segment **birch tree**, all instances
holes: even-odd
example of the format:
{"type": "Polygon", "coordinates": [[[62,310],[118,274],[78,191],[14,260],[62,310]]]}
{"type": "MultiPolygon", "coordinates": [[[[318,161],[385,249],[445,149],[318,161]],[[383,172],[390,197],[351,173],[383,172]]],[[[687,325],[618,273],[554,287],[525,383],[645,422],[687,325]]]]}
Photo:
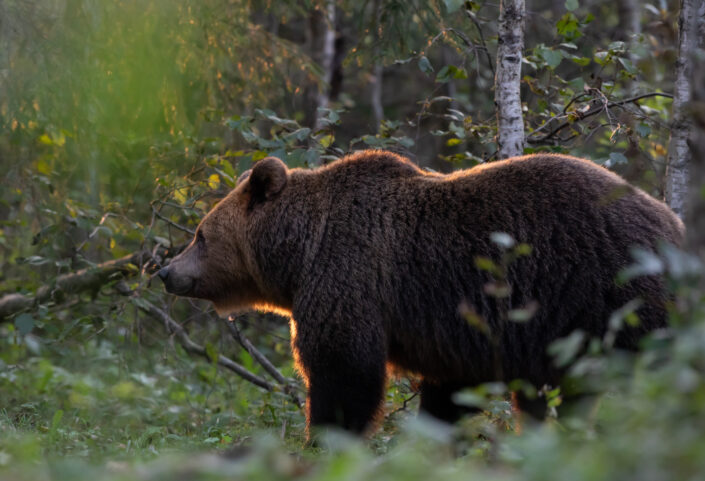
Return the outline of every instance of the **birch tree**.
{"type": "Polygon", "coordinates": [[[498,34],[497,68],[495,78],[495,101],[498,125],[497,141],[498,145],[498,158],[506,158],[523,154],[524,143],[524,129],[520,93],[522,52],[524,45],[524,28],[525,6],[524,0],[501,0],[498,34]]]}
{"type": "Polygon", "coordinates": [[[698,41],[698,28],[697,15],[704,0],[681,0],[679,22],[679,50],[676,65],[676,75],[674,89],[674,97],[672,107],[672,122],[668,153],[665,190],[667,203],[681,218],[685,217],[686,204],[688,196],[689,170],[692,156],[688,143],[690,135],[692,122],[689,110],[692,98],[691,85],[693,70],[693,54],[698,41]]]}
{"type": "Polygon", "coordinates": [[[693,67],[692,88],[693,98],[691,112],[694,123],[694,128],[691,147],[692,151],[691,168],[690,174],[691,180],[689,198],[690,196],[686,219],[688,228],[687,233],[689,247],[695,252],[705,257],[705,1],[701,0],[698,13],[698,36],[700,45],[693,56],[693,67]]]}
{"type": "Polygon", "coordinates": [[[330,102],[330,86],[333,76],[335,55],[336,25],[336,0],[326,0],[320,8],[312,11],[309,19],[308,46],[312,60],[320,66],[322,72],[320,85],[312,87],[307,93],[308,110],[307,115],[307,123],[316,129],[320,128],[320,108],[327,108],[330,102]]]}

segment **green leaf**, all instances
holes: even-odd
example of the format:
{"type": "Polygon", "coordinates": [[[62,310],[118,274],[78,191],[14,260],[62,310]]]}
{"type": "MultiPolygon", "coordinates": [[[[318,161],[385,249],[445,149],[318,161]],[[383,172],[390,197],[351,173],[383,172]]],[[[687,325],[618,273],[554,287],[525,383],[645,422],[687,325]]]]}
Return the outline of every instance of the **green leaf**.
{"type": "Polygon", "coordinates": [[[322,147],[327,148],[331,145],[334,140],[334,136],[330,134],[324,136],[317,140],[322,147]]]}
{"type": "Polygon", "coordinates": [[[548,352],[554,359],[554,364],[558,367],[564,367],[570,363],[578,354],[584,345],[586,334],[580,330],[575,330],[569,336],[554,341],[548,348],[548,352]]]}
{"type": "Polygon", "coordinates": [[[50,438],[54,438],[56,434],[64,414],[64,410],[58,409],[60,410],[55,411],[54,416],[53,414],[51,425],[48,433],[50,438]]]}
{"type": "Polygon", "coordinates": [[[626,52],[626,44],[622,41],[616,41],[609,44],[608,49],[611,53],[622,53],[626,52]]]}
{"type": "Polygon", "coordinates": [[[426,56],[422,56],[419,60],[418,65],[419,69],[426,74],[429,75],[434,72],[434,70],[430,62],[426,56]]]}
{"type": "Polygon", "coordinates": [[[22,313],[16,317],[14,321],[14,325],[18,332],[23,336],[31,332],[34,327],[36,323],[35,319],[31,315],[27,313],[22,313]]]}
{"type": "Polygon", "coordinates": [[[482,271],[493,272],[497,270],[496,264],[489,258],[479,256],[475,258],[475,266],[482,271]]]}
{"type": "Polygon", "coordinates": [[[651,134],[652,130],[650,126],[644,123],[640,123],[635,128],[638,135],[642,137],[646,137],[651,134]]]}
{"type": "Polygon", "coordinates": [[[618,59],[619,61],[627,72],[632,75],[636,75],[638,73],[638,69],[633,63],[630,59],[619,57],[618,59]]]}
{"type": "Polygon", "coordinates": [[[436,82],[445,83],[452,79],[467,79],[467,73],[464,68],[459,68],[453,65],[445,65],[439,72],[436,78],[436,82]]]}
{"type": "Polygon", "coordinates": [[[570,55],[566,57],[568,58],[573,62],[580,66],[586,66],[590,64],[591,60],[590,58],[571,55],[570,55]]]}
{"type": "Polygon", "coordinates": [[[606,65],[609,61],[611,57],[611,53],[604,51],[599,51],[595,52],[594,57],[595,62],[602,66],[606,65]]]}
{"type": "Polygon", "coordinates": [[[565,8],[569,11],[573,11],[577,9],[579,5],[579,4],[578,0],[566,0],[565,4],[565,8]]]}
{"type": "Polygon", "coordinates": [[[571,13],[567,13],[556,23],[557,33],[560,35],[568,42],[571,42],[581,37],[583,33],[579,31],[580,23],[575,15],[571,13]]]}
{"type": "Polygon", "coordinates": [[[563,54],[559,51],[549,50],[548,49],[543,52],[543,57],[547,64],[551,69],[555,69],[561,62],[563,58],[563,54]]]}

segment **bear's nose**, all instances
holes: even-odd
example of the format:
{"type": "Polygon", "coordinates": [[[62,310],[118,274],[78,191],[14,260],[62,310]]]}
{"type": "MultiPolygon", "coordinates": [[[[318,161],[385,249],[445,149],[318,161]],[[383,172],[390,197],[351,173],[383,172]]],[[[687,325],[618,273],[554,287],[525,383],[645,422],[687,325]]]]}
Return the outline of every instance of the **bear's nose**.
{"type": "Polygon", "coordinates": [[[169,276],[169,272],[168,267],[164,267],[158,271],[158,276],[163,280],[161,281],[166,281],[169,276]]]}

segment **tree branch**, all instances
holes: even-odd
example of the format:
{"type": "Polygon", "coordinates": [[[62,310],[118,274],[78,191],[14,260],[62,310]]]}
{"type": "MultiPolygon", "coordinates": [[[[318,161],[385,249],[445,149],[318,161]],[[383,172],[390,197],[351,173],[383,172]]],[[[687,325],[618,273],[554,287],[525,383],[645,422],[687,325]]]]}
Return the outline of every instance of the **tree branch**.
{"type": "Polygon", "coordinates": [[[242,333],[238,327],[234,318],[232,316],[227,319],[222,319],[222,321],[235,340],[280,384],[285,387],[290,386],[292,382],[281,374],[276,368],[242,333]]]}
{"type": "Polygon", "coordinates": [[[189,228],[175,222],[171,220],[167,217],[162,214],[152,205],[152,210],[155,216],[177,229],[195,236],[195,230],[189,228]]]}
{"type": "Polygon", "coordinates": [[[155,259],[159,264],[163,258],[172,256],[180,251],[181,247],[167,249],[159,246],[154,252],[144,250],[116,259],[82,269],[74,272],[61,275],[50,283],[40,287],[34,296],[16,293],[6,294],[0,298],[0,321],[16,313],[40,303],[46,302],[52,299],[60,300],[65,294],[73,294],[98,288],[109,280],[111,276],[119,272],[129,272],[129,265],[140,266],[155,259]]]}
{"type": "Polygon", "coordinates": [[[478,31],[480,37],[481,47],[484,51],[487,58],[487,61],[491,71],[494,78],[495,72],[494,63],[492,59],[489,51],[487,47],[483,32],[481,27],[474,13],[468,9],[464,9],[467,16],[473,23],[478,31]]]}
{"type": "MultiPolygon", "coordinates": [[[[174,334],[181,345],[187,352],[198,355],[206,359],[211,360],[205,348],[192,340],[188,335],[185,329],[177,322],[169,316],[166,312],[143,298],[139,298],[139,302],[135,303],[141,310],[150,315],[152,319],[159,321],[162,325],[169,333],[174,334]]],[[[217,364],[235,373],[244,379],[268,391],[272,391],[276,388],[270,383],[264,379],[249,371],[245,367],[225,356],[218,353],[217,364]]]]}
{"type": "Polygon", "coordinates": [[[673,95],[667,93],[653,92],[640,95],[619,101],[606,103],[601,100],[595,99],[586,111],[575,110],[570,113],[560,117],[554,117],[535,130],[534,133],[541,131],[547,128],[550,123],[555,120],[572,114],[578,117],[575,121],[565,121],[556,126],[549,132],[541,137],[535,138],[527,137],[527,143],[534,144],[540,144],[548,141],[565,128],[576,122],[598,114],[607,109],[625,105],[631,103],[638,103],[639,100],[646,98],[660,96],[658,97],[673,98],[673,95]]]}

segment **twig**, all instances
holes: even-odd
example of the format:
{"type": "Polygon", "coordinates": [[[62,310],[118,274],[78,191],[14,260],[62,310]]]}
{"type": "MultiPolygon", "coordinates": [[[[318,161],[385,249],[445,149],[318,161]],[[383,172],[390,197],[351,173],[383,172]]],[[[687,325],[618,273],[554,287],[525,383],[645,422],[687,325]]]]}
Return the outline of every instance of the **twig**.
{"type": "Polygon", "coordinates": [[[419,391],[415,392],[410,396],[408,398],[404,399],[402,406],[399,407],[389,413],[385,416],[388,420],[389,419],[398,413],[406,410],[409,402],[410,402],[419,395],[419,391]]]}
{"type": "Polygon", "coordinates": [[[490,68],[492,73],[492,77],[496,76],[495,75],[494,63],[492,60],[491,56],[487,47],[485,39],[480,25],[475,16],[470,10],[466,9],[465,12],[468,18],[473,22],[479,33],[481,46],[485,53],[487,58],[488,64],[490,68]]]}
{"type": "MultiPolygon", "coordinates": [[[[669,98],[673,98],[672,94],[653,92],[614,102],[605,102],[604,100],[594,101],[600,103],[594,104],[595,108],[590,107],[586,112],[573,111],[579,118],[575,121],[584,119],[598,114],[605,110],[615,107],[631,103],[635,103],[644,98],[659,96],[669,98]]],[[[555,127],[544,136],[537,138],[527,138],[527,142],[533,144],[539,144],[548,141],[565,128],[575,122],[565,121],[555,127]]],[[[543,125],[535,130],[535,132],[543,130],[554,119],[550,119],[543,125]]]]}
{"type": "Polygon", "coordinates": [[[170,220],[170,219],[162,214],[152,205],[152,210],[156,217],[164,221],[168,224],[180,230],[188,233],[192,235],[195,235],[195,230],[188,228],[170,220]]]}

